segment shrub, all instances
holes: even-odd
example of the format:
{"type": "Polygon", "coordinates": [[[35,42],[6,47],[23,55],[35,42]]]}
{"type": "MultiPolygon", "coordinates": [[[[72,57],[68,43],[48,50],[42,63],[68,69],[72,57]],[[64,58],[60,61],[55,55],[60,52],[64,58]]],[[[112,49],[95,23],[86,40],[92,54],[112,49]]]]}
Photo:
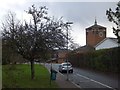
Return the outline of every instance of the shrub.
{"type": "Polygon", "coordinates": [[[90,52],[82,53],[77,53],[73,52],[69,53],[68,57],[69,61],[73,64],[73,66],[77,67],[88,68],[101,71],[106,72],[118,72],[119,70],[118,71],[119,62],[120,54],[119,56],[120,48],[113,48],[111,49],[106,49],[98,50],[90,52]]]}

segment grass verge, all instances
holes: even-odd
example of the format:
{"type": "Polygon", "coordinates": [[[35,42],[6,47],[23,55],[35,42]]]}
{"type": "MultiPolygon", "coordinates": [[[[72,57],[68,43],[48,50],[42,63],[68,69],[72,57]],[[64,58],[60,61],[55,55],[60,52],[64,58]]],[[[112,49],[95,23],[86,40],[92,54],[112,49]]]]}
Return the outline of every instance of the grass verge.
{"type": "Polygon", "coordinates": [[[31,80],[31,76],[30,65],[26,64],[20,64],[18,65],[13,65],[15,66],[7,65],[3,65],[2,68],[2,87],[5,88],[56,88],[59,86],[53,81],[51,82],[51,86],[50,83],[50,75],[48,71],[45,67],[41,65],[35,64],[35,79],[33,80],[31,80]]]}

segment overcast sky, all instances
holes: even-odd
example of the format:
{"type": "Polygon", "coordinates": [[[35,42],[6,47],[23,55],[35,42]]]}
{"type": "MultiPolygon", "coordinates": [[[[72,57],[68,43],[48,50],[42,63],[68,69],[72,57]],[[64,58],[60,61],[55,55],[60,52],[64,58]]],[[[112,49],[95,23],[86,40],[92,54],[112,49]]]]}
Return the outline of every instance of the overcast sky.
{"type": "Polygon", "coordinates": [[[73,23],[72,27],[71,36],[73,37],[74,41],[75,42],[82,46],[86,44],[86,40],[85,29],[86,28],[94,24],[95,18],[96,17],[98,24],[103,26],[107,28],[107,37],[115,37],[111,28],[115,25],[114,24],[108,21],[106,14],[106,10],[110,8],[112,8],[114,10],[116,7],[116,5],[119,0],[112,0],[115,2],[106,2],[102,1],[102,2],[99,0],[96,2],[93,0],[90,1],[84,0],[84,2],[80,2],[80,0],[76,0],[76,2],[72,0],[66,0],[66,2],[62,0],[51,0],[51,2],[46,0],[43,1],[47,1],[45,2],[38,2],[43,0],[41,0],[0,0],[0,11],[3,13],[0,13],[0,17],[1,23],[4,19],[4,16],[9,10],[15,12],[17,16],[17,18],[24,20],[26,18],[28,18],[28,16],[25,12],[24,10],[28,10],[28,9],[33,3],[37,7],[46,5],[48,8],[49,15],[54,16],[57,18],[61,18],[59,17],[63,16],[63,20],[68,21],[72,21],[73,23]]]}

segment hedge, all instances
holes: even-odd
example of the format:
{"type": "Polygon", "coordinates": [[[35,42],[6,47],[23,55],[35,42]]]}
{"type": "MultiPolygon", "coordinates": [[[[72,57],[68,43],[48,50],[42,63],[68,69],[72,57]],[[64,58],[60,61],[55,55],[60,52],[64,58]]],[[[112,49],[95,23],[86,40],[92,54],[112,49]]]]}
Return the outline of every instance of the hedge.
{"type": "Polygon", "coordinates": [[[74,51],[68,54],[68,60],[74,65],[72,66],[83,68],[87,68],[95,70],[97,70],[105,72],[114,72],[116,73],[120,70],[118,70],[120,59],[120,54],[119,56],[120,50],[120,48],[114,48],[110,49],[105,49],[93,51],[84,53],[75,53],[74,51]]]}

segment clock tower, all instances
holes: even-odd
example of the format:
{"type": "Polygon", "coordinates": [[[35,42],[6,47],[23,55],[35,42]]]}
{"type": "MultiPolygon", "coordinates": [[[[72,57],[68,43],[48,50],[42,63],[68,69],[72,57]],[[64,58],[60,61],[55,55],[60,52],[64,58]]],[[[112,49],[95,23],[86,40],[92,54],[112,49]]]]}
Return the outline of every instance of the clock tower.
{"type": "Polygon", "coordinates": [[[86,28],[86,45],[92,46],[93,47],[99,43],[101,41],[106,38],[106,27],[105,27],[98,25],[96,20],[95,18],[95,22],[94,25],[90,26],[91,27],[86,28]]]}

